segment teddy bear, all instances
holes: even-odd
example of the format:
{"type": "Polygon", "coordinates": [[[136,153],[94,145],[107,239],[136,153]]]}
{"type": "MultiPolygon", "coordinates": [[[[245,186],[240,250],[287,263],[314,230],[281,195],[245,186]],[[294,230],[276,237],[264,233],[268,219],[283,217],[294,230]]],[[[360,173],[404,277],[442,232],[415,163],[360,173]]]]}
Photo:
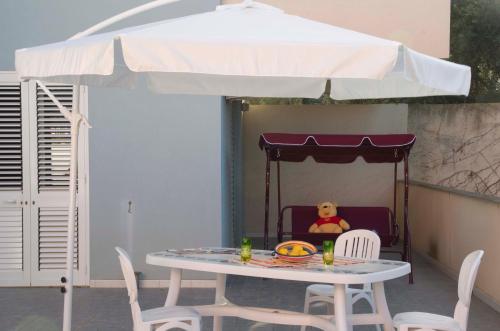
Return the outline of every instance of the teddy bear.
{"type": "Polygon", "coordinates": [[[319,219],[309,227],[309,233],[333,233],[338,234],[350,229],[350,225],[343,219],[337,215],[337,204],[330,202],[324,202],[317,205],[318,211],[319,219]]]}

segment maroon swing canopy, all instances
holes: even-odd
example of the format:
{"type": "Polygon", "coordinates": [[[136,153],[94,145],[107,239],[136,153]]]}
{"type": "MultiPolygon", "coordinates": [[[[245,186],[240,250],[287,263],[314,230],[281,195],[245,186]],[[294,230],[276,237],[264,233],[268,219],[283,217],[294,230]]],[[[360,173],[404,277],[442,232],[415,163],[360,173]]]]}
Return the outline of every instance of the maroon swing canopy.
{"type": "Polygon", "coordinates": [[[404,151],[409,151],[415,142],[415,135],[411,134],[391,134],[361,135],[357,134],[347,135],[325,134],[300,134],[278,133],[263,133],[260,137],[259,144],[260,148],[269,150],[271,161],[303,162],[310,155],[316,162],[325,163],[350,163],[355,161],[357,157],[361,156],[368,163],[394,163],[402,161],[404,156],[404,151]]]}

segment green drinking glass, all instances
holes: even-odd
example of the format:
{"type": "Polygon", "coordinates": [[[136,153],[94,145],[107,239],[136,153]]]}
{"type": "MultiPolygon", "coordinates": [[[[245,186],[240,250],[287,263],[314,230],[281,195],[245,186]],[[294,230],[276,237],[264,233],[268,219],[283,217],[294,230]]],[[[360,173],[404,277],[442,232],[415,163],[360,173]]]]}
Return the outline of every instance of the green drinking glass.
{"type": "Polygon", "coordinates": [[[242,262],[247,262],[251,259],[252,253],[252,246],[251,242],[249,238],[243,238],[242,240],[240,253],[240,257],[242,262]]]}
{"type": "Polygon", "coordinates": [[[327,240],[323,241],[323,261],[324,265],[333,265],[334,259],[334,242],[331,240],[327,240]]]}

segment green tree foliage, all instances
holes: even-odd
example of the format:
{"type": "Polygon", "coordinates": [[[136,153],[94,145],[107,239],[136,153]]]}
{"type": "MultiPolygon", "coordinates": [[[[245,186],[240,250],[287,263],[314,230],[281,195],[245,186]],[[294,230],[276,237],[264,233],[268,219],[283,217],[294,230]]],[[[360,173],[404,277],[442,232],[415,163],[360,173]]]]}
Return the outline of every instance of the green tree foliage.
{"type": "Polygon", "coordinates": [[[500,102],[500,0],[452,0],[451,15],[450,40],[450,61],[470,66],[472,74],[471,89],[468,97],[452,96],[418,98],[396,99],[356,100],[345,102],[335,101],[329,98],[329,86],[326,93],[319,99],[305,99],[253,98],[249,99],[250,104],[320,104],[343,103],[431,103],[500,102]]]}
{"type": "Polygon", "coordinates": [[[450,43],[450,61],[465,64],[471,66],[472,74],[471,90],[470,95],[467,99],[468,102],[485,102],[500,101],[500,0],[452,0],[451,26],[450,43]]]}

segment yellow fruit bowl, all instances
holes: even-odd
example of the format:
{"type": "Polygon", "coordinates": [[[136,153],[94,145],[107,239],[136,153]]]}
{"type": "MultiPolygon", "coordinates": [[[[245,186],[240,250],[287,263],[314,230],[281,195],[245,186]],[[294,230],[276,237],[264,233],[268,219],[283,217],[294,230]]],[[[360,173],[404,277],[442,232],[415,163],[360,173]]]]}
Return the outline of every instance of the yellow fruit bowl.
{"type": "Polygon", "coordinates": [[[275,248],[275,255],[280,259],[290,262],[303,262],[308,260],[312,258],[318,251],[316,247],[310,243],[302,241],[291,240],[293,241],[288,241],[278,244],[275,248]]]}

